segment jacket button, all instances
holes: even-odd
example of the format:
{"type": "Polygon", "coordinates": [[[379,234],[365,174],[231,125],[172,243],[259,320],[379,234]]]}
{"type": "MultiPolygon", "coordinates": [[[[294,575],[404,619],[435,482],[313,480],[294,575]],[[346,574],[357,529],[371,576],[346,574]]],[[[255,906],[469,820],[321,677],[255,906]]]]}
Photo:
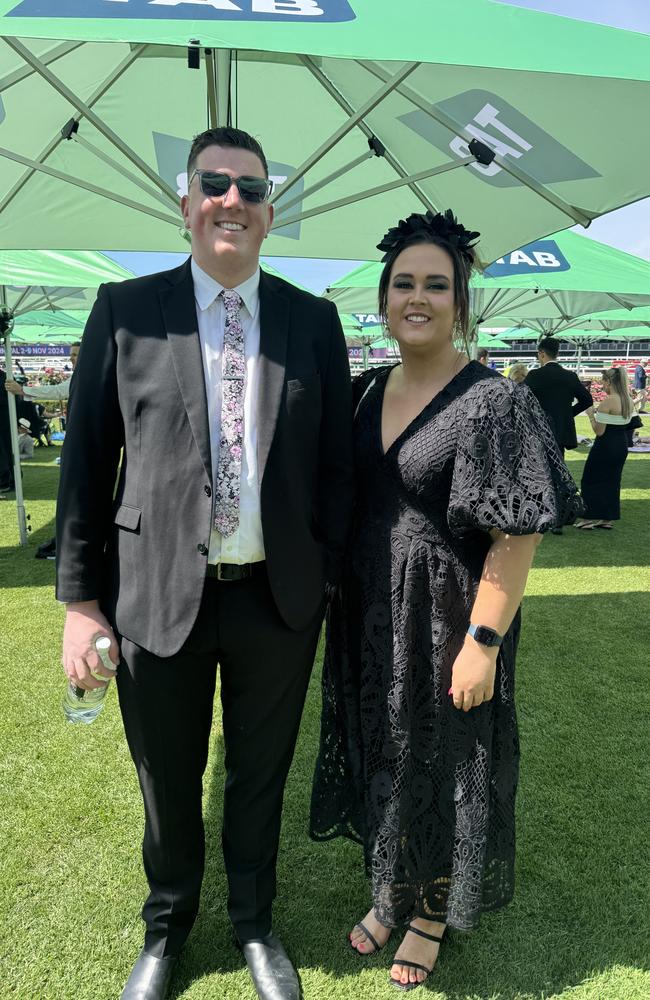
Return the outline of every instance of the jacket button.
{"type": "Polygon", "coordinates": [[[208,553],[208,548],[202,543],[198,543],[197,548],[198,552],[203,555],[207,555],[208,553]]]}
{"type": "Polygon", "coordinates": [[[212,491],[210,485],[205,484],[207,485],[204,485],[204,491],[207,497],[211,497],[212,493],[212,491]]]}

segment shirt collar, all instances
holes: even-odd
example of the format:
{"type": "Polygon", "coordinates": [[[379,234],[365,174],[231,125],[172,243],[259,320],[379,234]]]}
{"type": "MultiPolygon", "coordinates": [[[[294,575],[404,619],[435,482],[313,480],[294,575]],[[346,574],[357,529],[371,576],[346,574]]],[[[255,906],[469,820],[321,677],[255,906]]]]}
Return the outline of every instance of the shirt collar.
{"type": "MultiPolygon", "coordinates": [[[[204,311],[210,307],[225,287],[204,271],[192,257],[191,262],[191,269],[194,286],[195,301],[200,309],[204,311]]],[[[250,316],[254,317],[259,300],[260,267],[258,267],[254,274],[239,285],[234,289],[240,296],[250,316]]]]}

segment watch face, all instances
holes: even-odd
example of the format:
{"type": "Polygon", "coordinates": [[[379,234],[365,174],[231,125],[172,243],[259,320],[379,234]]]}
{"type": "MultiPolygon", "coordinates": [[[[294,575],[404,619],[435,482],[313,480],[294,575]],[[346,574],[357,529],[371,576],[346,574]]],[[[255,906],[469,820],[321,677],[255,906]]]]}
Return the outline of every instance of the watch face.
{"type": "Polygon", "coordinates": [[[501,641],[501,638],[495,630],[484,626],[476,626],[474,630],[473,637],[479,643],[488,646],[493,646],[500,645],[501,641]]]}

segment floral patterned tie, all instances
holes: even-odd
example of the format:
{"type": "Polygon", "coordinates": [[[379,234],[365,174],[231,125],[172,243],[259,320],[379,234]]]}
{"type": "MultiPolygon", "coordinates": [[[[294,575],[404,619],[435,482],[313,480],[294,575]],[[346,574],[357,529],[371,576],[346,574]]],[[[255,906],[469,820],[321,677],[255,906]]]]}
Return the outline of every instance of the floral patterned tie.
{"type": "Polygon", "coordinates": [[[239,528],[240,488],[242,464],[245,376],[244,332],[239,316],[243,301],[236,291],[223,289],[220,293],[225,306],[226,314],[222,367],[222,394],[220,448],[216,484],[214,526],[225,538],[231,535],[239,528]]]}

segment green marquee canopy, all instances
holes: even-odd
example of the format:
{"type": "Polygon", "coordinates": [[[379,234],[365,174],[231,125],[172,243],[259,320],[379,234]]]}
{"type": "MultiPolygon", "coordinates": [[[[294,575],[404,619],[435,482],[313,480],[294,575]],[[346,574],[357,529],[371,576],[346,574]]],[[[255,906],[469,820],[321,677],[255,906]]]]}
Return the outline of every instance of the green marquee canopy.
{"type": "Polygon", "coordinates": [[[68,312],[57,309],[55,310],[30,310],[15,317],[14,338],[22,326],[38,326],[52,328],[62,328],[66,330],[75,329],[79,334],[83,329],[88,317],[88,310],[73,310],[68,312]]]}
{"type": "Polygon", "coordinates": [[[97,289],[102,283],[132,278],[133,274],[115,263],[103,254],[94,252],[14,251],[0,250],[0,298],[15,316],[36,310],[52,313],[56,310],[89,309],[96,296],[97,289]]]}
{"type": "Polygon", "coordinates": [[[78,328],[72,328],[58,325],[50,327],[39,325],[16,325],[11,337],[16,353],[20,354],[20,346],[29,344],[50,345],[66,345],[74,343],[80,340],[82,331],[78,328]]]}
{"type": "Polygon", "coordinates": [[[412,0],[399,6],[392,0],[175,0],[0,0],[0,226],[5,247],[48,249],[179,250],[186,244],[176,204],[187,186],[186,159],[191,137],[209,125],[235,123],[260,137],[270,162],[276,220],[263,252],[272,255],[366,259],[378,256],[374,245],[389,226],[414,210],[456,208],[467,225],[482,232],[482,257],[490,261],[545,234],[580,224],[650,194],[650,130],[639,126],[642,110],[650,104],[650,38],[640,34],[484,0],[412,0]]]}
{"type": "MultiPolygon", "coordinates": [[[[567,329],[556,335],[558,340],[574,344],[590,344],[602,341],[611,341],[616,342],[627,341],[631,343],[635,341],[650,341],[650,328],[643,326],[610,330],[583,329],[573,328],[567,329]]],[[[541,335],[539,330],[515,327],[498,333],[499,339],[510,342],[521,340],[539,341],[541,335]]]]}
{"type": "MultiPolygon", "coordinates": [[[[40,315],[50,311],[53,322],[61,322],[62,312],[67,309],[87,311],[94,300],[99,286],[106,281],[114,281],[132,277],[131,273],[111,261],[104,254],[89,252],[66,253],[47,251],[14,251],[0,250],[0,316],[7,375],[12,376],[12,330],[16,317],[40,315]]],[[[25,545],[27,541],[27,530],[17,438],[17,420],[14,396],[9,394],[9,416],[14,466],[18,526],[20,542],[25,545]]],[[[44,329],[41,322],[33,322],[32,326],[17,326],[17,339],[21,336],[21,330],[31,329],[37,331],[44,329]]],[[[74,340],[79,339],[81,319],[74,320],[74,340]]]]}
{"type": "Polygon", "coordinates": [[[590,329],[605,331],[621,330],[627,327],[645,326],[650,328],[650,306],[639,306],[630,310],[626,309],[620,309],[608,310],[592,314],[583,315],[556,326],[555,330],[558,334],[564,330],[569,331],[575,326],[585,330],[590,329]]]}

